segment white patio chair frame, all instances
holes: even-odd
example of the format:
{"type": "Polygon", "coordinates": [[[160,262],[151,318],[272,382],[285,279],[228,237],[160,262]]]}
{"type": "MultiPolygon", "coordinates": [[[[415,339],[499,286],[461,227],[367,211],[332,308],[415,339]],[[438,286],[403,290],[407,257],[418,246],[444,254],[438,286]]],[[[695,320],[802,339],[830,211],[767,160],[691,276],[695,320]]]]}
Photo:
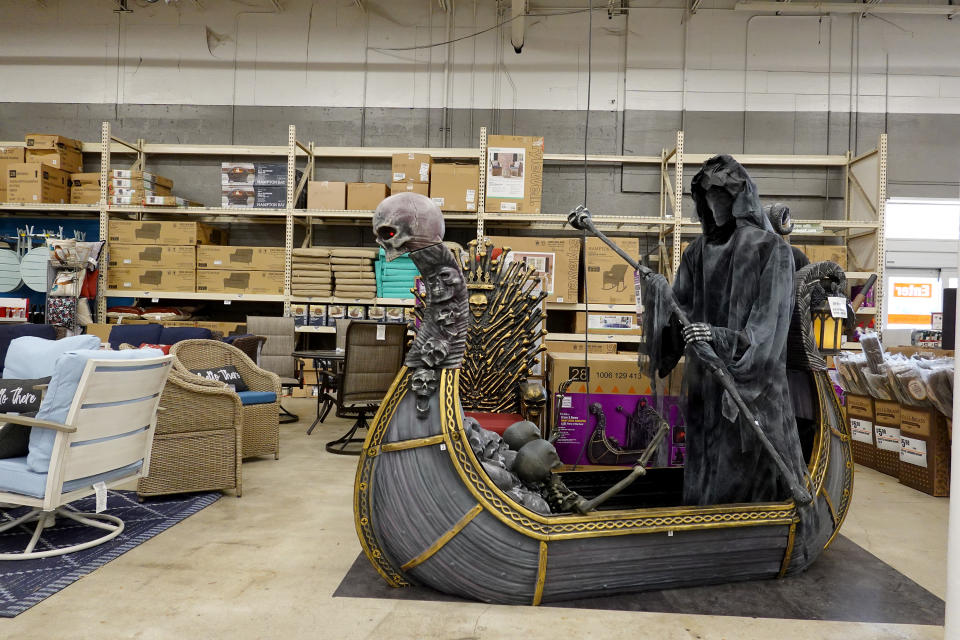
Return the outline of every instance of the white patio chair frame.
{"type": "Polygon", "coordinates": [[[22,553],[0,553],[0,561],[44,558],[80,551],[107,542],[122,533],[125,524],[118,517],[101,513],[78,513],[66,507],[68,503],[95,493],[92,485],[63,494],[63,484],[72,480],[94,476],[142,461],[142,466],[134,472],[105,482],[107,489],[148,475],[150,457],[157,420],[158,403],[173,361],[173,355],[150,358],[123,360],[90,359],[86,364],[64,424],[9,414],[0,414],[0,421],[55,430],[56,434],[43,499],[17,493],[0,491],[0,503],[34,508],[28,513],[0,526],[0,533],[35,520],[37,524],[31,539],[22,553]],[[107,534],[91,541],[53,550],[33,551],[44,529],[58,515],[85,525],[105,530],[107,534]]]}

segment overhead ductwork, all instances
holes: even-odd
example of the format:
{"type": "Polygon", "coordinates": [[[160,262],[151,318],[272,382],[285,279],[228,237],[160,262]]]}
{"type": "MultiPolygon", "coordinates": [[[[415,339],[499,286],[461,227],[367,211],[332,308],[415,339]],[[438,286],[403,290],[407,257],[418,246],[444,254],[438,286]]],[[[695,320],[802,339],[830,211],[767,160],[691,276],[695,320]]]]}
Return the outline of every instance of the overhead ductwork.
{"type": "Polygon", "coordinates": [[[512,0],[511,13],[511,43],[514,49],[517,54],[521,53],[524,44],[525,28],[525,18],[527,7],[527,0],[512,0]]]}

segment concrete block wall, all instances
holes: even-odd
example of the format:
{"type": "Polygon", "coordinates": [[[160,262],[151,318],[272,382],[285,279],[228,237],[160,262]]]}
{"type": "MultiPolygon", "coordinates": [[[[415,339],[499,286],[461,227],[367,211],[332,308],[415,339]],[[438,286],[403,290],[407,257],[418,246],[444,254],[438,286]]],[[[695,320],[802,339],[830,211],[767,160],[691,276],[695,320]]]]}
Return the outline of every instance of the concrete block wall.
{"type": "MultiPolygon", "coordinates": [[[[718,0],[684,22],[681,0],[672,0],[607,20],[605,11],[595,11],[589,41],[586,14],[551,11],[532,1],[523,54],[515,55],[502,28],[446,46],[408,49],[469,35],[502,21],[493,2],[459,2],[451,14],[424,0],[367,0],[365,14],[350,0],[287,0],[278,13],[270,1],[136,5],[133,14],[114,15],[110,4],[93,0],[52,0],[9,6],[0,22],[0,140],[19,140],[27,132],[50,131],[96,141],[101,120],[111,120],[116,134],[128,139],[207,144],[285,144],[288,124],[297,124],[299,138],[322,145],[425,146],[475,146],[481,124],[492,133],[544,135],[548,152],[581,153],[586,109],[590,104],[589,152],[655,155],[672,146],[676,129],[685,130],[687,153],[729,152],[799,154],[861,152],[874,146],[881,131],[890,134],[889,195],[956,198],[960,189],[960,39],[955,22],[932,16],[897,16],[893,21],[854,17],[757,16],[731,11],[733,0],[718,0]]],[[[765,199],[788,201],[798,218],[841,216],[842,171],[819,168],[758,168],[751,170],[765,199]]],[[[657,167],[590,167],[586,203],[598,213],[651,215],[658,210],[659,177],[657,167]]],[[[149,158],[150,168],[175,179],[179,194],[211,205],[218,202],[217,158],[149,158]]],[[[583,201],[582,167],[550,165],[545,172],[544,211],[562,214],[583,201]]],[[[329,159],[318,163],[320,179],[388,181],[388,162],[329,159]]],[[[696,169],[687,165],[687,182],[696,169]]]]}

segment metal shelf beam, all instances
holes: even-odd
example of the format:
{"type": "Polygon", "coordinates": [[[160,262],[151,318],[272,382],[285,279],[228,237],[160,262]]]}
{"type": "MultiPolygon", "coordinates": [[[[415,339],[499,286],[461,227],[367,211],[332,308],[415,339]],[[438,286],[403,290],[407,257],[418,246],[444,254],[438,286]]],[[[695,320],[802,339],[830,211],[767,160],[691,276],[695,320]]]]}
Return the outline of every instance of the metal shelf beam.
{"type": "Polygon", "coordinates": [[[225,301],[284,302],[284,296],[279,294],[217,293],[179,292],[137,290],[105,290],[105,297],[165,299],[179,299],[225,301]]]}

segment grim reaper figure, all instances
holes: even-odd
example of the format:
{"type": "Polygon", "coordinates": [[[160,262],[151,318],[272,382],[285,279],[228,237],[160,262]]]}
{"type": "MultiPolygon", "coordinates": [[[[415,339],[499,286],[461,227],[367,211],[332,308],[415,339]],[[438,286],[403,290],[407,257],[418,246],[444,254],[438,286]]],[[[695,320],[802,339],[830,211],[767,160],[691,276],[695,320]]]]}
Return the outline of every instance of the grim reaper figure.
{"type": "Polygon", "coordinates": [[[783,500],[791,496],[786,479],[752,431],[738,419],[738,408],[702,363],[695,343],[709,342],[731,374],[737,388],[798,483],[803,486],[805,470],[788,388],[785,363],[787,338],[792,312],[794,263],[790,247],[773,230],[760,205],[756,187],[742,166],[727,154],[710,158],[693,179],[692,194],[703,232],[683,254],[672,292],[693,325],[682,329],[664,301],[668,284],[662,277],[654,278],[644,292],[644,327],[652,368],[665,377],[686,351],[684,379],[687,455],[684,477],[684,503],[695,505],[783,500]]]}

